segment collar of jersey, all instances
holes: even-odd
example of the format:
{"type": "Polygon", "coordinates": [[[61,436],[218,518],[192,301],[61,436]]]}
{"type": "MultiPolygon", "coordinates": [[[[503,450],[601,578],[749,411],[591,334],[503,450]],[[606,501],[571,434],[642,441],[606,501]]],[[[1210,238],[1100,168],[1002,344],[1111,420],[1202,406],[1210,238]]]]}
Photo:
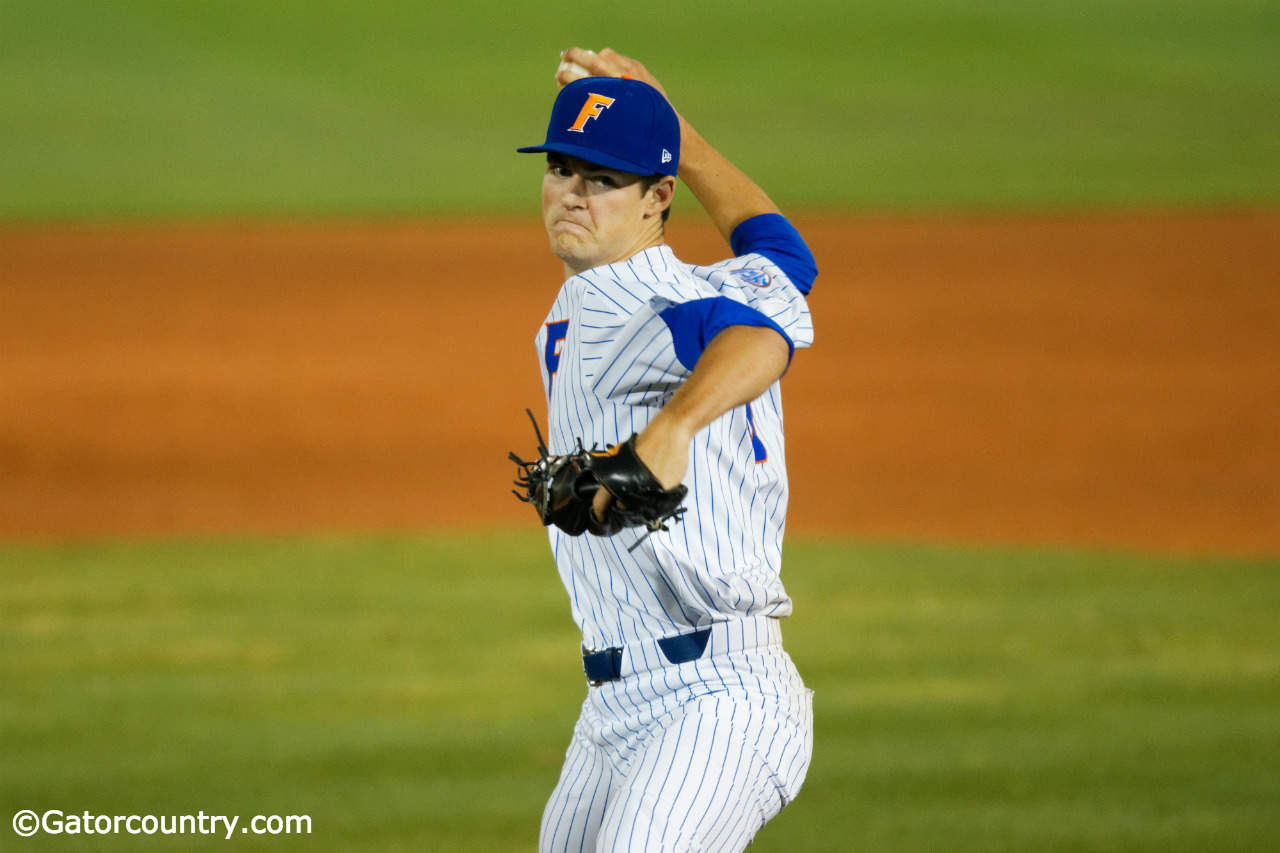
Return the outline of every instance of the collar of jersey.
{"type": "Polygon", "coordinates": [[[602,277],[625,281],[641,281],[650,282],[673,275],[681,265],[668,244],[661,244],[641,251],[622,261],[593,268],[577,274],[573,278],[588,278],[602,277]],[[653,267],[666,267],[667,273],[658,270],[656,280],[650,268],[651,263],[653,267]]]}

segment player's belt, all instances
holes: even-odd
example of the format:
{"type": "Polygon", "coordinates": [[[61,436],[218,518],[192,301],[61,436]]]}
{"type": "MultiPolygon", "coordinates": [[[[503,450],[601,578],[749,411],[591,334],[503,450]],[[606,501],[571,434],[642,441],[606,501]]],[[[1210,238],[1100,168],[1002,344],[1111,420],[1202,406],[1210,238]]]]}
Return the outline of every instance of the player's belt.
{"type": "Polygon", "coordinates": [[[715,623],[710,627],[679,635],[653,640],[640,641],[624,646],[601,649],[582,649],[584,673],[593,686],[620,679],[630,674],[668,665],[676,665],[700,659],[710,649],[710,654],[719,654],[782,642],[777,619],[771,617],[755,616],[715,623]]]}
{"type": "Polygon", "coordinates": [[[587,678],[595,687],[607,681],[615,680],[621,677],[621,662],[623,651],[622,647],[612,647],[607,649],[583,652],[583,660],[584,672],[587,678]]]}
{"type": "MultiPolygon", "coordinates": [[[[673,636],[657,640],[657,644],[665,657],[671,664],[676,665],[696,660],[703,655],[712,630],[708,628],[686,634],[673,636]]],[[[622,674],[623,647],[612,647],[601,650],[589,651],[584,649],[583,656],[584,671],[589,681],[596,685],[620,678],[622,674]]]]}

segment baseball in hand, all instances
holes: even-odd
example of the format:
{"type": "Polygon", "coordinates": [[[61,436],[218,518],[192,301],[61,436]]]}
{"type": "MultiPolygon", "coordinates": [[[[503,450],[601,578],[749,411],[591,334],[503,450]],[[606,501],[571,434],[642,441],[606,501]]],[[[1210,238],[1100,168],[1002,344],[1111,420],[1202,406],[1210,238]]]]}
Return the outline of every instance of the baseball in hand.
{"type": "Polygon", "coordinates": [[[561,60],[557,72],[557,76],[562,72],[568,72],[569,82],[592,75],[586,69],[574,62],[561,60]]]}

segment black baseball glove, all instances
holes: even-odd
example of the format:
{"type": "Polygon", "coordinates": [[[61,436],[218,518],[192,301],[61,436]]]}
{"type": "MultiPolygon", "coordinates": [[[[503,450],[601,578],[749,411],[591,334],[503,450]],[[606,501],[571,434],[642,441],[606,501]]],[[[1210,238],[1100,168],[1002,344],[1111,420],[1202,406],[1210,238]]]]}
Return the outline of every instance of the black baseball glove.
{"type": "Polygon", "coordinates": [[[574,453],[558,456],[550,455],[532,413],[528,412],[538,440],[539,459],[526,462],[514,453],[508,455],[522,470],[514,484],[522,491],[512,490],[517,498],[532,505],[544,525],[554,525],[574,537],[588,531],[599,536],[611,536],[628,527],[644,527],[648,533],[667,529],[666,520],[679,518],[685,509],[681,504],[688,491],[682,484],[666,490],[635,452],[635,435],[606,451],[585,450],[580,440],[574,453]],[[612,497],[603,519],[597,519],[591,507],[599,488],[604,488],[612,497]]]}

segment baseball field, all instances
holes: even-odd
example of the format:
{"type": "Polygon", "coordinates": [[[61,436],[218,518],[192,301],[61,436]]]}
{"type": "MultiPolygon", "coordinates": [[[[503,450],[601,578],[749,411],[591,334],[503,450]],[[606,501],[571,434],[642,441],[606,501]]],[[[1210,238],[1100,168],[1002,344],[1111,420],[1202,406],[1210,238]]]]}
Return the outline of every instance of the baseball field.
{"type": "MultiPolygon", "coordinates": [[[[539,164],[512,151],[542,137],[558,49],[608,45],[644,59],[703,133],[771,191],[808,239],[822,270],[811,299],[817,338],[784,378],[792,498],[783,578],[796,604],[785,643],[816,696],[814,759],[803,794],[758,835],[753,851],[1260,851],[1280,848],[1280,153],[1280,9],[1257,0],[1017,2],[665,2],[589,11],[578,5],[239,2],[0,2],[0,811],[0,850],[256,849],[529,851],[584,689],[566,597],[534,515],[510,496],[507,451],[532,446],[524,407],[543,407],[532,340],[560,281],[536,215],[539,164]],[[309,816],[307,835],[20,835],[22,811],[102,815],[309,816]]],[[[667,232],[681,258],[714,261],[726,251],[685,190],[667,232]]]]}

